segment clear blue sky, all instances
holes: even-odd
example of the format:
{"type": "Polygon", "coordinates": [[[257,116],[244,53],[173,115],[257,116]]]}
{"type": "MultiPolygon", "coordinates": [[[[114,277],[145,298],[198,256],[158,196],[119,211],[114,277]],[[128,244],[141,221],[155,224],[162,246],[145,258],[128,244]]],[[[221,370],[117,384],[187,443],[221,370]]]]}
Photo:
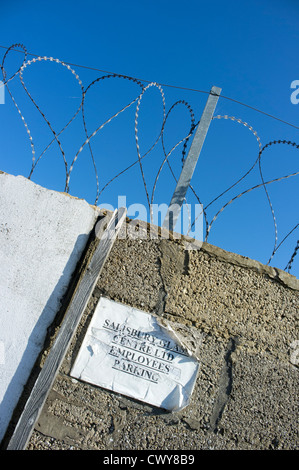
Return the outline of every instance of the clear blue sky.
{"type": "MultiPolygon", "coordinates": [[[[208,91],[214,84],[222,89],[222,95],[254,107],[299,127],[299,104],[291,103],[291,82],[299,79],[298,56],[299,34],[299,4],[298,0],[204,1],[151,0],[103,1],[63,1],[1,0],[0,31],[0,46],[22,43],[30,54],[57,58],[71,64],[86,88],[93,80],[105,74],[78,65],[109,71],[163,84],[208,91]]],[[[213,120],[192,181],[193,187],[205,206],[247,171],[258,158],[258,141],[248,129],[233,120],[213,120]]],[[[208,241],[223,248],[266,263],[271,255],[275,240],[273,219],[264,188],[252,191],[229,205],[213,223],[208,241]]],[[[23,72],[24,82],[56,132],[60,131],[79,107],[81,100],[81,89],[74,75],[59,63],[39,62],[27,67],[23,72]]],[[[90,141],[97,166],[101,188],[116,174],[137,160],[134,127],[136,103],[107,125],[90,141]]],[[[7,91],[4,105],[0,105],[1,133],[0,169],[9,173],[29,176],[32,156],[30,143],[25,128],[7,91]]],[[[114,113],[139,95],[140,87],[133,82],[120,79],[104,79],[88,90],[84,106],[87,130],[89,134],[114,113]]],[[[285,140],[299,143],[299,130],[232,101],[220,97],[215,114],[234,116],[251,125],[261,139],[262,146],[273,140],[285,140]]],[[[275,212],[279,243],[298,222],[298,175],[267,186],[275,212]]],[[[163,116],[162,95],[156,86],[145,92],[141,101],[138,123],[138,133],[141,155],[149,149],[159,135],[163,116]]],[[[51,131],[26,94],[17,76],[8,85],[29,127],[38,158],[53,137],[51,131]]],[[[139,165],[138,163],[107,187],[98,202],[117,205],[117,195],[127,195],[127,204],[147,202],[139,165]]],[[[298,149],[280,144],[266,149],[262,155],[262,168],[265,181],[298,171],[298,149]]],[[[65,179],[63,159],[58,145],[54,143],[41,159],[32,176],[33,181],[52,189],[63,191],[65,179]]],[[[70,182],[70,193],[94,203],[96,186],[89,149],[87,144],[75,163],[70,182]]],[[[187,107],[181,103],[175,107],[166,124],[164,138],[167,151],[188,134],[190,127],[190,114],[187,107]]],[[[163,86],[166,113],[177,100],[186,100],[194,110],[195,122],[199,120],[207,98],[207,94],[163,86]]],[[[81,113],[60,137],[69,165],[86,138],[81,113]]],[[[206,209],[209,223],[221,207],[244,190],[261,183],[257,164],[246,179],[206,209]]],[[[160,140],[153,152],[143,159],[149,194],[164,156],[160,140]]],[[[166,164],[159,177],[154,203],[168,203],[176,184],[166,164]]],[[[299,234],[297,228],[273,258],[271,265],[284,269],[295,247],[299,234]]],[[[9,77],[17,70],[23,59],[22,53],[13,52],[7,57],[5,68],[9,77]]],[[[180,175],[182,144],[171,155],[170,159],[175,175],[180,175]]],[[[294,260],[292,274],[299,275],[299,255],[294,260]]],[[[192,192],[188,192],[188,202],[196,203],[192,192]]],[[[4,55],[5,49],[0,48],[0,56],[4,55]]]]}

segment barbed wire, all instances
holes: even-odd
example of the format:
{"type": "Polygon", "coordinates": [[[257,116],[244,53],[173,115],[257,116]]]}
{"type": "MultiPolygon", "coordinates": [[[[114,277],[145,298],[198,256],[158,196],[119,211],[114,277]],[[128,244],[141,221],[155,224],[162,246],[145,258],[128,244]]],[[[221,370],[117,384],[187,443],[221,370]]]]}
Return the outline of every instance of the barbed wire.
{"type": "MultiPolygon", "coordinates": [[[[280,118],[264,111],[258,108],[240,101],[231,97],[220,95],[219,99],[224,99],[235,103],[262,114],[270,118],[292,127],[299,130],[299,127],[294,124],[280,118]]],[[[158,83],[162,87],[166,87],[184,91],[188,91],[205,94],[210,94],[210,91],[175,85],[164,83],[158,83]]],[[[87,70],[95,71],[111,75],[121,75],[121,74],[114,72],[104,70],[97,67],[92,67],[80,64],[76,64],[65,61],[63,62],[73,67],[81,68],[87,70]]],[[[15,48],[19,46],[23,48],[23,45],[17,44],[9,47],[1,45],[0,44],[0,48],[8,50],[13,48],[17,52],[24,52],[15,48]]],[[[147,79],[128,76],[126,74],[127,79],[138,80],[144,83],[153,83],[152,81],[147,79]]],[[[39,55],[28,52],[26,54],[36,57],[40,57],[39,55]]]]}
{"type": "MultiPolygon", "coordinates": [[[[65,183],[64,192],[69,193],[71,175],[75,165],[83,149],[88,148],[94,171],[96,184],[96,195],[94,205],[98,204],[99,199],[110,184],[138,163],[152,222],[152,208],[159,178],[166,163],[176,183],[178,181],[169,160],[172,153],[182,145],[182,152],[181,163],[184,165],[188,143],[199,123],[195,123],[194,111],[188,102],[184,100],[177,100],[166,113],[166,101],[164,92],[161,84],[115,73],[108,73],[95,79],[85,88],[81,79],[71,64],[52,57],[42,56],[37,56],[27,61],[28,54],[25,46],[21,44],[15,44],[7,48],[0,66],[3,78],[3,83],[23,123],[31,146],[32,160],[31,169],[27,179],[31,179],[38,164],[49,149],[56,142],[63,160],[65,171],[65,183]],[[24,74],[25,70],[37,62],[43,61],[57,64],[71,73],[75,78],[80,91],[80,102],[79,106],[69,120],[60,131],[56,132],[45,114],[37,104],[25,83],[24,74]],[[92,146],[93,138],[118,116],[136,104],[134,123],[135,143],[138,158],[132,163],[119,171],[100,189],[99,176],[96,160],[92,146]],[[109,79],[129,80],[140,88],[137,96],[99,125],[92,133],[88,132],[85,113],[85,100],[89,89],[109,79]],[[140,109],[144,95],[152,88],[158,90],[162,103],[162,124],[157,137],[147,151],[141,155],[139,140],[139,117],[140,109]],[[34,142],[27,122],[8,85],[17,77],[30,100],[52,133],[53,137],[37,158],[34,142]],[[169,151],[166,151],[164,134],[167,121],[175,108],[180,105],[184,106],[190,114],[190,129],[188,133],[174,144],[169,151]],[[72,160],[68,165],[60,137],[81,112],[85,138],[72,160]],[[164,156],[155,177],[151,194],[148,188],[148,183],[144,172],[143,161],[153,150],[157,145],[160,140],[164,156]],[[24,55],[22,63],[18,70],[8,78],[5,66],[6,60],[10,52],[19,48],[24,55]]],[[[262,169],[262,155],[265,150],[276,144],[284,144],[299,149],[299,145],[294,142],[283,140],[273,140],[262,146],[261,139],[251,125],[237,117],[225,115],[215,115],[212,120],[229,120],[243,126],[249,130],[256,139],[258,146],[258,151],[255,160],[248,170],[232,184],[205,205],[201,201],[193,185],[190,184],[189,188],[197,200],[201,204],[206,226],[205,241],[207,241],[211,231],[212,226],[221,213],[231,204],[241,197],[258,188],[264,189],[272,215],[274,227],[274,244],[271,255],[267,263],[271,262],[277,251],[293,232],[298,228],[299,224],[295,225],[278,245],[278,238],[277,221],[267,187],[270,184],[299,175],[299,171],[270,180],[265,182],[262,169]],[[223,205],[215,214],[209,224],[206,211],[218,200],[247,177],[258,164],[261,182],[239,193],[223,205]]],[[[289,273],[299,249],[299,239],[285,268],[289,273]]],[[[189,225],[190,230],[196,221],[196,217],[189,225]]],[[[235,100],[231,100],[241,104],[245,104],[235,100]]],[[[294,127],[297,126],[281,121],[294,127]]],[[[180,89],[184,87],[175,87],[180,89]]],[[[196,90],[205,93],[202,90],[196,90]]]]}

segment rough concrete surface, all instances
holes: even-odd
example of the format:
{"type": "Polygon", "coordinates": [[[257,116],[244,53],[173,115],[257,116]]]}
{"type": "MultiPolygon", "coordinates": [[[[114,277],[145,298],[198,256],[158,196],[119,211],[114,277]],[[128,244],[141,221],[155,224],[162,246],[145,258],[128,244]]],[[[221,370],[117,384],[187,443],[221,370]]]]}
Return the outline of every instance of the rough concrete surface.
{"type": "Polygon", "coordinates": [[[134,240],[128,238],[116,241],[61,368],[51,390],[28,445],[29,450],[41,449],[150,450],[197,450],[203,449],[262,450],[274,449],[297,450],[299,445],[298,432],[298,350],[298,310],[299,281],[294,277],[256,262],[205,244],[200,249],[186,250],[180,240],[158,240],[148,239],[134,240]],[[200,364],[196,385],[189,405],[181,411],[171,413],[74,379],[69,375],[97,301],[101,295],[157,315],[169,323],[198,357],[200,364]]]}

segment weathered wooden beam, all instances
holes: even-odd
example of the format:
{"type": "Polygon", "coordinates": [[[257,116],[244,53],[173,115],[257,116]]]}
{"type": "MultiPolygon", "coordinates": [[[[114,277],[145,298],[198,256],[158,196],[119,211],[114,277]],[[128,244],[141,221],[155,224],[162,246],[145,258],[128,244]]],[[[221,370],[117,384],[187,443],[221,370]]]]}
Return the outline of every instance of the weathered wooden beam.
{"type": "MultiPolygon", "coordinates": [[[[122,208],[114,212],[110,220],[106,229],[101,230],[101,222],[97,222],[96,233],[102,233],[100,240],[84,273],[66,311],[64,319],[55,341],[36,381],[7,447],[7,450],[24,450],[27,445],[33,431],[36,422],[42,410],[43,406],[73,337],[80,320],[90,298],[119,231],[126,216],[126,209],[122,208]]],[[[103,220],[103,224],[107,221],[103,220]]]]}

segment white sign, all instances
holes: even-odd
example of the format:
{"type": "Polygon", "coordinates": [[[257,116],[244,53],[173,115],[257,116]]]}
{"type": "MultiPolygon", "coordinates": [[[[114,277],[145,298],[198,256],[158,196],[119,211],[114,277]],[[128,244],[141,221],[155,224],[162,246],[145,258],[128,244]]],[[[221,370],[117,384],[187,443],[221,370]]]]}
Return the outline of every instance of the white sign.
{"type": "Polygon", "coordinates": [[[81,380],[165,409],[174,411],[181,409],[188,404],[196,379],[199,365],[197,360],[188,349],[183,346],[176,337],[173,329],[161,325],[156,317],[137,309],[110,300],[102,297],[97,306],[76,360],[71,372],[71,376],[81,380]]]}
{"type": "Polygon", "coordinates": [[[4,84],[0,79],[0,104],[5,104],[5,91],[4,84]]]}

